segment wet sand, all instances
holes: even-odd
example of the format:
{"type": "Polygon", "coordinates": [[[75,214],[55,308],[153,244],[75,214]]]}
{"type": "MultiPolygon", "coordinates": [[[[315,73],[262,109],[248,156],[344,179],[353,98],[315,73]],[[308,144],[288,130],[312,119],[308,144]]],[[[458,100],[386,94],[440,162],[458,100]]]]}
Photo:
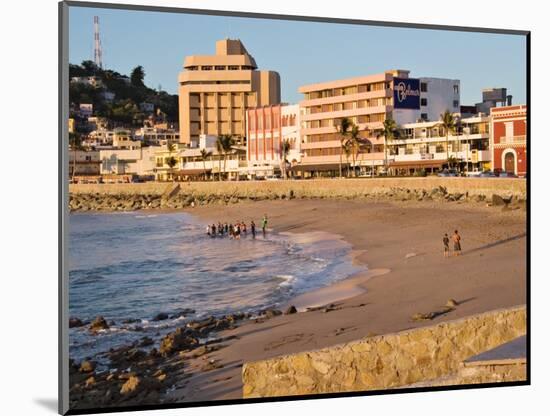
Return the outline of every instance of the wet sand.
{"type": "Polygon", "coordinates": [[[259,323],[251,321],[235,329],[221,333],[222,337],[234,337],[224,348],[187,362],[185,372],[190,375],[185,385],[168,394],[167,402],[237,399],[242,397],[241,368],[243,362],[265,359],[270,357],[330,346],[366,337],[427,325],[500,308],[526,303],[526,213],[522,209],[503,212],[500,208],[471,203],[425,202],[367,202],[359,200],[283,200],[240,203],[227,206],[204,206],[186,210],[206,222],[244,220],[248,223],[253,218],[258,225],[264,213],[269,215],[269,228],[276,232],[302,232],[323,231],[339,235],[353,246],[354,261],[367,266],[368,270],[332,286],[302,295],[289,303],[302,310],[309,306],[332,303],[330,308],[279,316],[259,323]],[[442,240],[444,232],[451,234],[457,228],[462,236],[462,256],[444,258],[442,240]],[[430,312],[441,308],[450,297],[459,303],[455,310],[431,321],[417,322],[411,320],[412,314],[430,312]],[[200,370],[210,359],[223,367],[206,372],[200,370]]]}

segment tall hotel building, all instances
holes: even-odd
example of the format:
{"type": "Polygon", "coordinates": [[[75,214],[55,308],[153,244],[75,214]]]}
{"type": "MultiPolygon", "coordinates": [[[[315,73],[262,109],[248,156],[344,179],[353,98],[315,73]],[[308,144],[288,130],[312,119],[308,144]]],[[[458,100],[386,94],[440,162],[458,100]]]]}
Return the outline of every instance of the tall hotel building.
{"type": "Polygon", "coordinates": [[[216,55],[196,55],[185,57],[184,69],[179,75],[179,108],[180,142],[197,146],[201,134],[218,136],[227,133],[243,140],[246,136],[246,109],[280,103],[280,78],[278,73],[273,71],[259,71],[253,57],[249,54],[240,40],[225,39],[216,42],[216,55]]]}
{"type": "Polygon", "coordinates": [[[328,170],[337,171],[341,152],[340,135],[337,130],[340,119],[346,117],[359,126],[361,138],[366,139],[368,144],[358,157],[357,165],[373,168],[384,164],[384,139],[378,135],[386,118],[393,118],[398,125],[420,121],[437,121],[443,111],[460,112],[460,82],[456,80],[433,78],[409,78],[409,70],[392,70],[379,74],[319,83],[300,87],[298,91],[304,94],[304,100],[300,102],[302,127],[301,134],[302,165],[299,170],[308,171],[308,165],[311,171],[328,170]]]}

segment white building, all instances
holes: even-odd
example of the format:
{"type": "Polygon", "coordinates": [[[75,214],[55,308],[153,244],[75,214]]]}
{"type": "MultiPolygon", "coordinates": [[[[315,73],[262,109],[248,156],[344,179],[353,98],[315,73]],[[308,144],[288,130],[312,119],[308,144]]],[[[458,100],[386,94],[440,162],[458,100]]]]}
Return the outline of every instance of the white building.
{"type": "Polygon", "coordinates": [[[135,149],[112,149],[100,150],[101,170],[101,175],[136,175],[141,177],[154,176],[156,165],[156,153],[165,150],[167,146],[152,146],[135,149]]]}
{"type": "Polygon", "coordinates": [[[447,110],[452,113],[460,113],[460,80],[440,78],[418,77],[420,104],[419,108],[399,108],[399,103],[394,103],[393,117],[398,125],[416,122],[420,120],[429,121],[436,121],[440,120],[440,116],[447,110]]]}

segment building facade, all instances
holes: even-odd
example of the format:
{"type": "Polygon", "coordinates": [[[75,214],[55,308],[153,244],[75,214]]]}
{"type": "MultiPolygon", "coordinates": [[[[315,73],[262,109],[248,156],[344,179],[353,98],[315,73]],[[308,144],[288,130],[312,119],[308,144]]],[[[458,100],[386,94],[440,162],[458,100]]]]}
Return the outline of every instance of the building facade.
{"type": "Polygon", "coordinates": [[[247,128],[247,151],[248,173],[250,177],[261,177],[270,176],[280,172],[287,172],[291,166],[299,163],[301,159],[300,114],[299,105],[276,104],[247,110],[246,122],[247,128]],[[283,145],[287,141],[289,148],[284,161],[282,155],[283,145]]]}
{"type": "Polygon", "coordinates": [[[516,106],[495,107],[490,109],[491,121],[491,137],[492,169],[498,171],[502,171],[514,174],[520,176],[525,176],[527,169],[527,105],[514,105],[516,106]]]}
{"type": "Polygon", "coordinates": [[[301,169],[307,171],[309,165],[312,171],[316,170],[335,171],[339,166],[342,152],[341,135],[338,131],[339,121],[345,117],[360,128],[360,139],[365,143],[357,158],[356,167],[364,166],[378,171],[385,163],[384,142],[380,134],[385,120],[392,117],[398,125],[420,121],[438,120],[444,111],[458,112],[460,108],[460,81],[454,80],[431,78],[410,78],[408,70],[392,70],[379,74],[314,84],[300,87],[299,91],[304,94],[304,100],[299,103],[302,110],[302,129],[301,133],[302,165],[301,169]]]}
{"type": "Polygon", "coordinates": [[[200,134],[213,135],[217,136],[227,134],[241,138],[243,143],[246,136],[245,118],[247,109],[262,106],[280,103],[280,78],[278,73],[273,71],[259,71],[254,59],[248,52],[240,40],[225,39],[216,42],[216,55],[189,56],[185,58],[183,71],[179,75],[179,108],[180,142],[196,146],[198,142],[200,134]]]}
{"type": "Polygon", "coordinates": [[[490,118],[486,116],[476,116],[456,120],[457,126],[454,132],[450,132],[448,137],[440,121],[429,122],[407,123],[400,126],[400,136],[395,139],[388,141],[388,166],[392,174],[412,174],[423,170],[427,173],[436,172],[444,166],[450,164],[467,172],[479,172],[490,168],[491,161],[490,140],[490,118]]]}

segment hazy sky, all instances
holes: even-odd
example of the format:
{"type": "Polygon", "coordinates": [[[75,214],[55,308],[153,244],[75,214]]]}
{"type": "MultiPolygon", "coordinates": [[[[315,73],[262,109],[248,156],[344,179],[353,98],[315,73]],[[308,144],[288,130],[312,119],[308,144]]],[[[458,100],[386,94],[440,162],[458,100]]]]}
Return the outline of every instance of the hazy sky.
{"type": "Polygon", "coordinates": [[[177,93],[177,75],[181,71],[184,57],[192,54],[207,55],[215,53],[215,41],[227,37],[240,39],[261,69],[278,71],[281,77],[282,101],[295,103],[303,99],[297,90],[300,85],[377,73],[390,69],[409,69],[411,77],[436,77],[460,79],[462,87],[461,100],[465,106],[481,101],[481,89],[491,87],[508,87],[508,93],[514,95],[514,103],[525,103],[526,95],[525,36],[379,27],[356,25],[304,22],[133,11],[70,7],[69,57],[72,64],[93,58],[93,16],[99,15],[104,67],[126,74],[135,66],[142,65],[146,73],[145,83],[150,87],[163,89],[171,93],[177,93]]]}

